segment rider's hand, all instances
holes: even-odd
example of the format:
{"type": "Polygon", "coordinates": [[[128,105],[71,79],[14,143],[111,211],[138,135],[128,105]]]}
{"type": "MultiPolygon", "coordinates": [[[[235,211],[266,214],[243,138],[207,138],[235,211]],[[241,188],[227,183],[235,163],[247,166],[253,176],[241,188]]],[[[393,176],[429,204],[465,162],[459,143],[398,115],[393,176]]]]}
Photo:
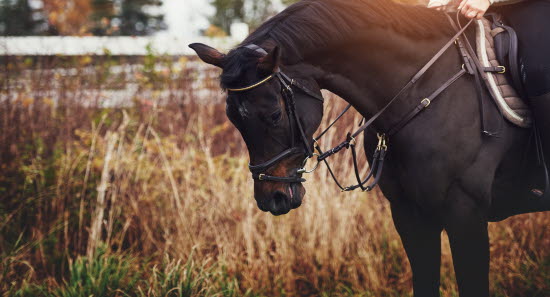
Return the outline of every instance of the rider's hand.
{"type": "Polygon", "coordinates": [[[442,10],[446,9],[445,8],[449,3],[449,1],[447,0],[431,0],[428,5],[428,8],[431,8],[442,11],[442,10]]]}
{"type": "Polygon", "coordinates": [[[491,5],[491,0],[462,0],[458,8],[458,12],[459,11],[466,17],[471,19],[475,18],[477,19],[481,19],[491,5]]]}

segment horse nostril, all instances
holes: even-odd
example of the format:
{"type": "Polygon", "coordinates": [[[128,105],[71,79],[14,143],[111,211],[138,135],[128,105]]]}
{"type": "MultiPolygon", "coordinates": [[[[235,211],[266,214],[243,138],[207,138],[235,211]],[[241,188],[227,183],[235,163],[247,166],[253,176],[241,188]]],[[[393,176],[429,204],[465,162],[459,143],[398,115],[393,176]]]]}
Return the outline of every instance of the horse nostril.
{"type": "Polygon", "coordinates": [[[287,195],[285,193],[278,191],[274,193],[273,200],[278,204],[280,204],[286,201],[287,197],[287,195]]]}
{"type": "Polygon", "coordinates": [[[256,200],[257,205],[260,210],[264,212],[268,212],[269,211],[268,206],[268,204],[262,201],[258,200],[256,200]]]}
{"type": "Polygon", "coordinates": [[[273,194],[273,196],[271,202],[271,211],[275,213],[284,213],[288,212],[288,197],[285,193],[278,191],[273,194]]]}

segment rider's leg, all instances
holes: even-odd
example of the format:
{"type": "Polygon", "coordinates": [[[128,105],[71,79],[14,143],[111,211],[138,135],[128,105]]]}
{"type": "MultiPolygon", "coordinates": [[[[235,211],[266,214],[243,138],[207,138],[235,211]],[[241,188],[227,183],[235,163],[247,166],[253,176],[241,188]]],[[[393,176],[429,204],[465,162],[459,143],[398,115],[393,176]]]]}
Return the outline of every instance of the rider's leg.
{"type": "Polygon", "coordinates": [[[546,163],[550,166],[550,0],[532,0],[504,7],[503,12],[507,20],[516,31],[518,35],[519,43],[519,52],[522,66],[522,75],[526,90],[530,98],[530,102],[535,118],[536,124],[540,131],[543,145],[546,163]]]}
{"type": "Polygon", "coordinates": [[[506,19],[516,31],[519,39],[519,53],[522,64],[522,74],[527,92],[530,97],[537,97],[550,93],[550,0],[531,0],[504,7],[503,10],[506,19]]]}

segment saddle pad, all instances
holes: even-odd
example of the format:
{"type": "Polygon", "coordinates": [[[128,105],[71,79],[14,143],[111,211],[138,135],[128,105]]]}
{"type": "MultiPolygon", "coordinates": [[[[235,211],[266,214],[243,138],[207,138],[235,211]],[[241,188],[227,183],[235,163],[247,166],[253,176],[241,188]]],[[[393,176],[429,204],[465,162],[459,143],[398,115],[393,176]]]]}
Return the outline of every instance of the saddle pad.
{"type": "MultiPolygon", "coordinates": [[[[506,74],[491,72],[486,72],[488,82],[488,86],[492,89],[494,100],[506,119],[518,126],[524,128],[529,128],[532,124],[532,115],[528,105],[523,101],[515,90],[508,81],[506,74]]],[[[477,54],[481,64],[485,67],[496,67],[503,65],[497,60],[495,52],[493,36],[502,32],[499,28],[492,30],[490,21],[484,18],[476,21],[476,32],[477,54]]]]}

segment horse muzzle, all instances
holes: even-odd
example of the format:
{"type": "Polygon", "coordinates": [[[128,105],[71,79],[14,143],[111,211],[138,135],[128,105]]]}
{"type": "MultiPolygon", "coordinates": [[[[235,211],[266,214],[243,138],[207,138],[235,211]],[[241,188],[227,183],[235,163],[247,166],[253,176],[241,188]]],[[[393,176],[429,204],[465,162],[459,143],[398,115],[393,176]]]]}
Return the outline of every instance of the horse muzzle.
{"type": "Polygon", "coordinates": [[[301,183],[292,183],[284,186],[271,191],[266,195],[262,195],[262,197],[256,197],[257,204],[260,210],[265,212],[269,212],[274,215],[278,216],[286,214],[302,205],[302,200],[305,195],[305,190],[301,183]]]}

